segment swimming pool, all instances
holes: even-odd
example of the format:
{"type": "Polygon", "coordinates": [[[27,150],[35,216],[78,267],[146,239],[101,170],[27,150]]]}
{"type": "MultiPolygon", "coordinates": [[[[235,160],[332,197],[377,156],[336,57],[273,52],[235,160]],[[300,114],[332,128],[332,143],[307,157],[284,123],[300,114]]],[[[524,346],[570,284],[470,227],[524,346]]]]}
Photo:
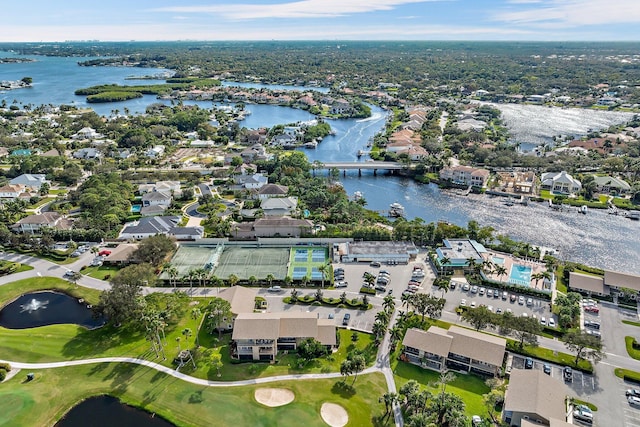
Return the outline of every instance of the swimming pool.
{"type": "Polygon", "coordinates": [[[492,257],[492,262],[497,265],[503,265],[505,260],[504,258],[500,257],[492,257]]]}
{"type": "Polygon", "coordinates": [[[141,209],[142,206],[138,204],[134,205],[132,205],[131,210],[132,213],[140,213],[141,209]]]}
{"type": "Polygon", "coordinates": [[[513,264],[511,270],[509,280],[510,283],[520,285],[526,286],[530,286],[532,267],[526,266],[519,264],[513,264]]]}

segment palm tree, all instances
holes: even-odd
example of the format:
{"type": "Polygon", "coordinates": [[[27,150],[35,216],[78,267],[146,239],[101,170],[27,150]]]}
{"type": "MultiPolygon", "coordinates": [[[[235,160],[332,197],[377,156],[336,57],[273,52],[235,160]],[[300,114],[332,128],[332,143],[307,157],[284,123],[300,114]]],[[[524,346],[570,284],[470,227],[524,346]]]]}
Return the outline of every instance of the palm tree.
{"type": "Polygon", "coordinates": [[[402,331],[400,327],[396,324],[394,327],[389,330],[390,336],[390,340],[391,343],[395,348],[395,344],[401,340],[402,336],[402,331]]]}
{"type": "Polygon", "coordinates": [[[247,280],[248,285],[251,286],[255,286],[258,281],[256,277],[252,275],[247,280]]]}
{"type": "Polygon", "coordinates": [[[327,273],[328,273],[329,267],[327,264],[323,264],[317,268],[318,270],[322,275],[322,283],[321,285],[323,289],[324,287],[324,285],[327,273]]]}
{"type": "Polygon", "coordinates": [[[393,311],[395,307],[395,301],[393,297],[394,296],[388,295],[384,297],[382,306],[385,312],[393,312],[393,311]]]}
{"type": "Polygon", "coordinates": [[[450,263],[451,259],[445,256],[439,260],[439,261],[441,269],[441,274],[443,274],[445,266],[450,263]]]}
{"type": "Polygon", "coordinates": [[[448,283],[444,280],[438,279],[435,283],[436,286],[438,290],[440,290],[442,293],[442,298],[444,298],[445,293],[448,292],[449,288],[449,283],[448,283]]]}
{"type": "Polygon", "coordinates": [[[385,414],[383,418],[385,418],[391,414],[392,412],[390,411],[393,407],[394,404],[397,403],[398,399],[398,395],[394,392],[386,392],[379,400],[380,402],[385,404],[385,414]]]}
{"type": "Polygon", "coordinates": [[[470,257],[466,259],[466,264],[469,268],[470,270],[475,271],[478,265],[478,264],[475,259],[476,258],[470,257]]]}
{"type": "Polygon", "coordinates": [[[323,294],[322,290],[321,289],[317,289],[315,293],[315,300],[321,302],[322,302],[323,294]]]}
{"type": "Polygon", "coordinates": [[[172,284],[173,281],[173,287],[177,286],[176,285],[176,280],[178,276],[179,273],[177,268],[176,267],[172,267],[168,270],[167,274],[168,273],[170,280],[170,287],[172,284]]]}
{"type": "MultiPolygon", "coordinates": [[[[202,316],[202,312],[200,308],[196,307],[193,307],[191,311],[191,315],[192,319],[196,320],[202,316]]],[[[196,334],[196,346],[199,347],[199,333],[201,326],[201,322],[200,322],[197,329],[196,334]]]]}
{"type": "Polygon", "coordinates": [[[185,342],[192,336],[192,332],[190,328],[186,328],[181,331],[182,334],[185,338],[185,342]]]}
{"type": "Polygon", "coordinates": [[[273,275],[274,274],[269,273],[266,277],[265,279],[270,287],[272,286],[272,283],[275,278],[273,275]]]}
{"type": "Polygon", "coordinates": [[[501,265],[498,265],[495,270],[494,273],[498,275],[499,279],[500,278],[508,273],[505,267],[501,265]]]}
{"type": "Polygon", "coordinates": [[[378,311],[375,316],[375,320],[378,321],[384,325],[388,325],[390,319],[389,312],[385,311],[378,311]]]}
{"type": "MultiPolygon", "coordinates": [[[[378,344],[379,344],[386,331],[386,326],[382,323],[380,321],[376,320],[373,325],[372,328],[372,333],[374,336],[374,341],[378,344]]],[[[382,313],[384,312],[380,312],[378,313],[382,313]]]]}
{"type": "Polygon", "coordinates": [[[189,270],[186,276],[189,282],[189,286],[191,290],[193,285],[193,281],[197,276],[197,272],[196,274],[195,270],[189,270]]]}
{"type": "Polygon", "coordinates": [[[413,295],[409,293],[403,293],[401,296],[402,307],[405,308],[406,306],[407,310],[411,304],[412,299],[413,295]]]}
{"type": "Polygon", "coordinates": [[[230,274],[228,278],[228,281],[229,285],[233,287],[234,286],[239,282],[239,278],[235,275],[234,274],[230,274]]]}

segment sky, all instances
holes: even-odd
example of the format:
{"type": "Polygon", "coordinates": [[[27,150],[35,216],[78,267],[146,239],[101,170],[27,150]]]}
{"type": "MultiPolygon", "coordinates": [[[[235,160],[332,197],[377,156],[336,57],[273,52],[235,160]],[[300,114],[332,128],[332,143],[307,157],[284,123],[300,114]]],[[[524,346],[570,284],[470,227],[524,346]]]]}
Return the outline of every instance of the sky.
{"type": "Polygon", "coordinates": [[[83,0],[24,0],[20,1],[3,1],[0,17],[0,42],[31,41],[100,40],[104,41],[153,40],[523,40],[548,41],[640,41],[640,0],[179,0],[111,0],[98,2],[83,0]]]}

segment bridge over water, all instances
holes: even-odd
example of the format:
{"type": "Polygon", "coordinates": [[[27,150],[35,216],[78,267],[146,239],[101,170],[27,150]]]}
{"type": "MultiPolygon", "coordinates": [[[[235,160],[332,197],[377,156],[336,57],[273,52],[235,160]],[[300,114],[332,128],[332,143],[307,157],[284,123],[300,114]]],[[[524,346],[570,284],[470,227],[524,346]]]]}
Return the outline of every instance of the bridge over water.
{"type": "Polygon", "coordinates": [[[406,169],[407,165],[399,162],[377,161],[368,161],[366,162],[328,162],[314,163],[311,167],[315,170],[330,170],[334,169],[341,170],[345,174],[347,170],[358,170],[360,176],[362,170],[373,170],[375,176],[378,170],[396,171],[406,169]]]}

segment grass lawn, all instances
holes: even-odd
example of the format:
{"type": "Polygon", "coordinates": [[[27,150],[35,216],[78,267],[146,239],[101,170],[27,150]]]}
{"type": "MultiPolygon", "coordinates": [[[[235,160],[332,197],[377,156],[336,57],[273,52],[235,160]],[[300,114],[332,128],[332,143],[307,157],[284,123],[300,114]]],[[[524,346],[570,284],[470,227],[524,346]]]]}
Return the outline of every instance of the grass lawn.
{"type": "MultiPolygon", "coordinates": [[[[536,347],[525,345],[521,351],[519,348],[519,343],[512,339],[507,339],[507,350],[542,360],[566,366],[575,367],[574,361],[576,356],[561,352],[558,352],[538,346],[536,347]]],[[[580,360],[578,364],[578,369],[588,372],[593,372],[593,365],[588,360],[580,360]]]]}
{"type": "Polygon", "coordinates": [[[622,323],[634,326],[640,327],[640,322],[638,322],[627,320],[622,320],[622,323]]]}
{"type": "Polygon", "coordinates": [[[194,385],[145,367],[126,364],[101,363],[92,365],[35,371],[36,379],[30,382],[24,382],[22,373],[10,380],[6,386],[0,388],[0,426],[31,425],[52,425],[75,404],[87,397],[103,394],[110,394],[131,405],[142,407],[165,418],[179,426],[317,426],[324,425],[319,412],[323,402],[332,402],[342,405],[350,415],[349,426],[392,425],[393,417],[388,417],[385,424],[378,423],[377,418],[384,414],[384,405],[378,403],[378,399],[386,390],[384,377],[380,374],[364,375],[359,377],[353,387],[343,386],[341,379],[323,380],[293,381],[240,387],[218,388],[194,385]],[[253,398],[256,387],[280,387],[290,389],[296,395],[293,403],[277,408],[268,408],[257,403],[253,398]]]}
{"type": "Polygon", "coordinates": [[[625,336],[625,343],[627,352],[632,359],[640,360],[640,350],[633,348],[633,344],[635,340],[635,338],[631,336],[625,336]]]}
{"type": "Polygon", "coordinates": [[[102,280],[107,280],[115,275],[120,269],[120,267],[112,266],[95,266],[91,267],[82,268],[81,273],[84,275],[94,278],[102,280]]]}
{"type": "Polygon", "coordinates": [[[568,293],[568,289],[567,284],[564,283],[563,274],[564,266],[560,264],[557,268],[556,273],[556,287],[557,291],[562,293],[566,295],[568,293]]]}
{"type": "Polygon", "coordinates": [[[618,377],[623,379],[627,381],[631,381],[640,384],[640,372],[638,372],[621,368],[615,368],[614,370],[614,374],[618,377]]]}
{"type": "MultiPolygon", "coordinates": [[[[465,411],[468,416],[477,415],[486,417],[486,408],[482,401],[482,395],[488,393],[490,389],[481,377],[474,375],[455,374],[457,378],[446,386],[446,391],[458,395],[465,402],[465,411]]],[[[438,393],[438,388],[431,386],[439,380],[440,374],[434,371],[422,368],[412,364],[399,361],[395,358],[392,364],[396,386],[398,389],[407,382],[412,379],[424,386],[433,393],[438,393]]]]}

